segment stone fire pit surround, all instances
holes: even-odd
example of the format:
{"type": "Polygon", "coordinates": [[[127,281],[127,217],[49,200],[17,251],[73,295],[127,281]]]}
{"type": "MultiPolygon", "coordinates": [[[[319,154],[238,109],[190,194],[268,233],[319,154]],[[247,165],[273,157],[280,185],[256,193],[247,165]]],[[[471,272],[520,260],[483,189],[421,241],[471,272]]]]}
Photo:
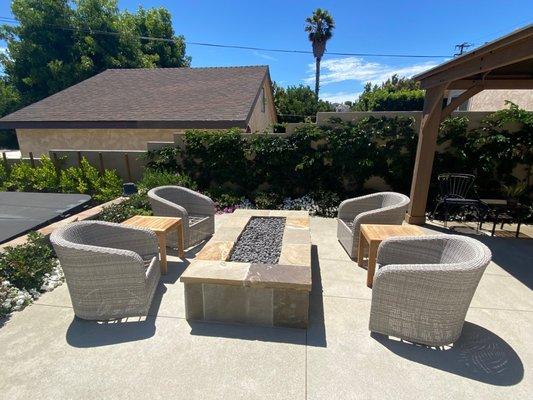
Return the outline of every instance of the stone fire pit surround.
{"type": "Polygon", "coordinates": [[[311,288],[311,244],[308,213],[304,211],[270,210],[237,210],[231,214],[197,255],[195,259],[182,275],[180,279],[185,285],[185,302],[187,319],[213,321],[245,323],[258,325],[306,328],[308,323],[309,295],[311,288]],[[277,264],[234,262],[227,261],[242,232],[252,217],[284,217],[285,221],[280,257],[277,264]]]}

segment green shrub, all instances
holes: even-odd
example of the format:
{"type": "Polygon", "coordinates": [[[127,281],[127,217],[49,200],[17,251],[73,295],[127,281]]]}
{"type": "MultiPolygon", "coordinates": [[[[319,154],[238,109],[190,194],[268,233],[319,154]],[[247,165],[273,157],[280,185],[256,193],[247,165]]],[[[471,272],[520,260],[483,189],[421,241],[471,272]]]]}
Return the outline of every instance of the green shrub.
{"type": "Polygon", "coordinates": [[[7,190],[8,181],[9,175],[8,171],[6,168],[5,164],[2,162],[0,162],[0,191],[4,191],[7,190]]]}
{"type": "MultiPolygon", "coordinates": [[[[372,177],[382,178],[394,191],[409,194],[418,138],[413,118],[399,117],[370,117],[348,122],[333,118],[324,126],[305,124],[289,135],[254,134],[245,136],[234,130],[223,132],[188,131],[185,136],[185,146],[180,155],[179,163],[198,184],[200,190],[205,190],[222,205],[233,205],[238,198],[259,198],[259,207],[270,207],[274,202],[261,192],[267,190],[283,198],[297,199],[318,190],[335,193],[340,197],[349,197],[365,193],[364,185],[372,177]]],[[[461,118],[446,119],[441,126],[439,151],[435,158],[432,183],[429,200],[435,199],[436,175],[445,172],[475,173],[480,193],[486,196],[498,196],[502,184],[511,185],[518,183],[513,173],[517,166],[524,166],[527,175],[524,181],[530,181],[531,167],[533,160],[533,113],[524,111],[511,104],[510,108],[493,114],[484,120],[479,128],[468,130],[468,120],[461,118]]],[[[409,91],[418,90],[414,82],[399,79],[390,81],[383,89],[396,86],[409,91]]],[[[166,170],[175,174],[179,168],[166,170]]]]}
{"type": "Polygon", "coordinates": [[[160,186],[173,185],[182,186],[193,190],[197,190],[197,185],[191,178],[184,174],[181,174],[165,170],[161,170],[146,169],[139,183],[139,188],[147,190],[160,186]]]}
{"type": "Polygon", "coordinates": [[[141,193],[133,195],[121,203],[108,206],[103,208],[103,210],[98,217],[99,220],[111,222],[120,223],[136,215],[152,215],[151,208],[146,193],[141,193]]]}
{"type": "Polygon", "coordinates": [[[181,152],[180,148],[171,146],[167,146],[158,150],[152,150],[147,152],[145,158],[147,162],[146,165],[147,168],[153,170],[162,171],[166,170],[177,171],[180,169],[180,164],[179,159],[181,152]]]}
{"type": "Polygon", "coordinates": [[[105,170],[102,176],[98,170],[89,163],[86,158],[82,158],[81,162],[79,167],[70,167],[61,171],[60,180],[60,188],[62,193],[77,193],[90,194],[97,202],[106,202],[120,196],[122,192],[122,180],[115,171],[109,170],[105,170]]]}
{"type": "Polygon", "coordinates": [[[277,209],[282,200],[280,195],[273,192],[257,192],[254,198],[254,203],[258,209],[277,209]]]}
{"type": "Polygon", "coordinates": [[[246,142],[239,129],[231,129],[227,131],[186,131],[185,138],[186,151],[183,162],[185,170],[189,172],[193,180],[197,182],[203,188],[207,188],[212,185],[234,184],[245,187],[247,176],[246,172],[247,164],[245,153],[246,142]]]}
{"type": "Polygon", "coordinates": [[[11,166],[9,173],[5,172],[5,184],[3,185],[7,190],[22,191],[55,192],[59,192],[59,176],[55,165],[48,157],[43,156],[38,164],[34,168],[27,162],[17,162],[11,166]]]}
{"type": "Polygon", "coordinates": [[[25,289],[40,288],[45,274],[50,274],[53,270],[56,264],[56,260],[53,249],[48,243],[44,236],[35,232],[31,232],[28,236],[28,241],[24,244],[14,247],[7,247],[0,255],[0,277],[8,281],[15,286],[21,289],[25,289]]]}
{"type": "Polygon", "coordinates": [[[230,189],[222,188],[212,188],[206,193],[216,204],[217,210],[224,210],[235,206],[236,205],[241,203],[245,198],[245,197],[234,191],[230,189]]]}

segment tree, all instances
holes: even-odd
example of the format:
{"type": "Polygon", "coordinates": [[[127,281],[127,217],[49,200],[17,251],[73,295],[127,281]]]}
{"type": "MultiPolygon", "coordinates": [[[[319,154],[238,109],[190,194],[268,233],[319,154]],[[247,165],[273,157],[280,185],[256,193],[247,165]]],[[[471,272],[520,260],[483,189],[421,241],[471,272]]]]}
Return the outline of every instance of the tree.
{"type": "Polygon", "coordinates": [[[315,95],[318,100],[319,92],[320,70],[321,60],[326,49],[326,43],[332,37],[335,26],[333,18],[328,11],[317,8],[311,17],[306,18],[306,25],[305,30],[308,34],[308,38],[312,44],[313,54],[315,58],[315,95]]]}
{"type": "Polygon", "coordinates": [[[8,56],[0,58],[5,75],[5,84],[14,90],[19,98],[18,108],[39,100],[100,72],[108,68],[127,68],[180,67],[190,65],[190,57],[185,56],[185,45],[183,36],[175,36],[172,26],[170,13],[163,8],[147,9],[140,8],[136,13],[123,12],[118,9],[117,0],[12,0],[12,12],[18,22],[17,26],[3,25],[0,29],[0,38],[7,42],[8,56]],[[140,36],[153,36],[168,39],[168,41],[148,41],[140,36]]]}
{"type": "Polygon", "coordinates": [[[422,110],[424,101],[424,91],[420,89],[419,84],[412,79],[395,75],[379,85],[366,84],[363,92],[351,108],[356,111],[409,111],[422,110]]]}
{"type": "Polygon", "coordinates": [[[321,100],[317,100],[315,94],[309,86],[300,85],[298,86],[289,86],[285,89],[273,82],[274,100],[275,106],[278,116],[279,122],[299,122],[303,121],[308,117],[314,117],[318,111],[334,111],[333,106],[329,102],[321,100]]]}

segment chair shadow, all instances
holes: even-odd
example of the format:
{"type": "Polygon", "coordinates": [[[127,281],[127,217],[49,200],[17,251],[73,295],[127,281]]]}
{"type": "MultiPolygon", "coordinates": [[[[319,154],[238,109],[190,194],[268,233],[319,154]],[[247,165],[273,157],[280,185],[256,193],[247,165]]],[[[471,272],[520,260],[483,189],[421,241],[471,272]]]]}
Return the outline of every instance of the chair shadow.
{"type": "Polygon", "coordinates": [[[426,228],[443,233],[451,234],[458,234],[471,237],[478,240],[483,243],[492,251],[492,261],[530,289],[533,289],[533,268],[530,267],[533,265],[533,240],[529,238],[509,238],[486,236],[488,235],[462,232],[432,225],[425,225],[426,228]]]}
{"type": "Polygon", "coordinates": [[[465,322],[462,334],[458,341],[451,346],[444,349],[414,344],[409,342],[393,340],[384,335],[374,333],[370,334],[375,340],[394,353],[403,358],[443,371],[481,382],[497,386],[510,386],[515,385],[523,379],[524,373],[524,367],[520,358],[510,345],[500,337],[492,332],[476,324],[465,322]]]}
{"type": "Polygon", "coordinates": [[[187,321],[191,328],[191,334],[200,336],[221,337],[234,339],[260,341],[275,342],[322,347],[326,347],[325,327],[324,322],[322,292],[322,287],[317,249],[314,244],[311,249],[312,277],[312,291],[310,295],[309,325],[307,330],[294,328],[274,327],[257,326],[233,323],[226,323],[206,321],[187,321]]]}

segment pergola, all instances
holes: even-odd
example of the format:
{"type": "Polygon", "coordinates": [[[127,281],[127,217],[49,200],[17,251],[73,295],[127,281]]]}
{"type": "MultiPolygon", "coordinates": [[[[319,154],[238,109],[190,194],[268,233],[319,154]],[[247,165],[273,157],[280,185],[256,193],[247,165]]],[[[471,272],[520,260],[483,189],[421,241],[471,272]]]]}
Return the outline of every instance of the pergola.
{"type": "Polygon", "coordinates": [[[425,221],[425,213],[433,162],[436,149],[438,132],[440,124],[454,110],[471,97],[486,89],[533,89],[533,24],[532,24],[440,65],[414,77],[426,91],[418,141],[417,151],[410,194],[411,201],[406,218],[407,223],[422,225],[425,221]],[[465,90],[460,95],[452,100],[449,105],[443,107],[443,99],[445,91],[453,89],[465,90]]]}

